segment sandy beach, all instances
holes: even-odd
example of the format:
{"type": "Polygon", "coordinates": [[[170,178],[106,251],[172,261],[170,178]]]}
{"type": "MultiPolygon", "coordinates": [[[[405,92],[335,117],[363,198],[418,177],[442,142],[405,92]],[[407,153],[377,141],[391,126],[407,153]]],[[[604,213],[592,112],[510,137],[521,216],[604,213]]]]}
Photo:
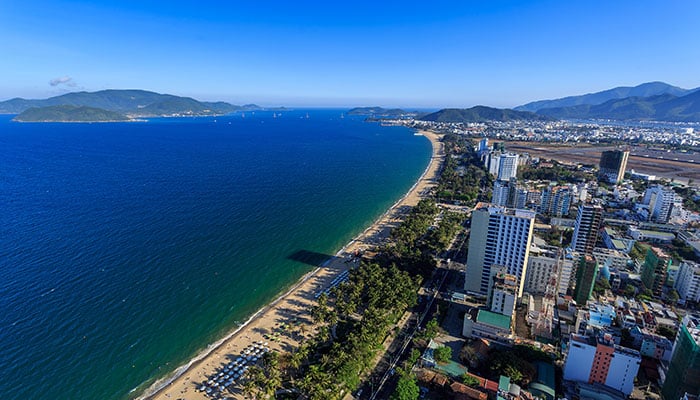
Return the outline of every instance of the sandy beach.
{"type": "MultiPolygon", "coordinates": [[[[410,191],[368,228],[349,243],[322,266],[307,274],[290,289],[250,318],[247,323],[230,333],[186,365],[180,367],[175,375],[179,375],[175,380],[171,377],[155,384],[139,399],[155,399],[159,400],[176,399],[192,400],[212,398],[196,389],[210,376],[219,372],[222,366],[236,359],[248,346],[258,342],[264,343],[273,351],[286,352],[293,351],[304,337],[310,337],[313,328],[308,310],[315,304],[315,295],[329,287],[334,279],[356,264],[353,255],[376,246],[384,241],[393,227],[399,223],[408,210],[428,194],[431,188],[436,185],[438,173],[445,156],[443,145],[439,140],[440,136],[427,130],[418,132],[430,140],[432,144],[432,156],[429,164],[423,174],[410,191]]],[[[240,384],[234,384],[225,393],[227,398],[244,399],[240,384]]]]}

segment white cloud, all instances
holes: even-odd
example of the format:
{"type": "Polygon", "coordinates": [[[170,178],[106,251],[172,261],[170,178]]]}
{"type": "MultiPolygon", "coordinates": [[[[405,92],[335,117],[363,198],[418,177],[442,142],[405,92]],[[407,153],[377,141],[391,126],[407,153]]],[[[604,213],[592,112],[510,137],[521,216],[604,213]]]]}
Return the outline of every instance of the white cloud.
{"type": "Polygon", "coordinates": [[[54,78],[49,81],[49,84],[54,87],[61,85],[64,85],[70,87],[76,87],[77,83],[71,77],[67,76],[63,76],[63,77],[54,78]]]}

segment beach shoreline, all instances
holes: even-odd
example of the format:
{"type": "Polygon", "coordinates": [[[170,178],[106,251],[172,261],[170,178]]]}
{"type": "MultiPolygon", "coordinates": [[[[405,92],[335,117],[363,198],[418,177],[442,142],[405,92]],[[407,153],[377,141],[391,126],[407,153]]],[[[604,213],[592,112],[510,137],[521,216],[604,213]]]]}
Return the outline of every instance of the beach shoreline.
{"type": "MultiPolygon", "coordinates": [[[[328,288],[334,279],[353,266],[357,265],[358,260],[355,255],[383,243],[392,229],[400,223],[410,208],[427,196],[429,191],[437,184],[437,180],[445,155],[443,145],[440,141],[441,135],[428,131],[421,130],[416,133],[425,136],[431,143],[432,149],[430,161],[422,174],[410,189],[373,223],[344,246],[333,256],[313,270],[307,273],[286,291],[258,310],[244,323],[232,330],[219,340],[212,344],[167,376],[156,381],[139,396],[134,399],[141,400],[156,400],[179,399],[190,400],[211,398],[196,390],[197,386],[238,355],[249,345],[255,342],[270,342],[270,349],[282,352],[292,351],[304,340],[311,336],[311,328],[306,332],[302,325],[310,327],[312,324],[308,310],[315,302],[315,297],[322,291],[328,288]]],[[[243,398],[239,384],[228,394],[229,398],[243,398]]]]}

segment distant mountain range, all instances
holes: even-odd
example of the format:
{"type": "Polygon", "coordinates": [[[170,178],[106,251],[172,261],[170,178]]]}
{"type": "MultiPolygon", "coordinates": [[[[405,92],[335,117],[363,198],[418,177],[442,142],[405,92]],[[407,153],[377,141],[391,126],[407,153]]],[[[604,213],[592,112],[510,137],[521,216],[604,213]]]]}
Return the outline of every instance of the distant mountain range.
{"type": "Polygon", "coordinates": [[[26,121],[32,120],[41,121],[69,121],[65,119],[51,119],[52,117],[61,118],[79,118],[74,121],[80,121],[91,122],[93,116],[101,121],[102,117],[115,116],[106,112],[116,113],[125,120],[142,117],[193,116],[221,115],[239,111],[257,110],[261,108],[253,104],[240,106],[222,102],[201,102],[189,97],[183,97],[140,90],[104,90],[96,92],[75,92],[40,100],[30,100],[18,98],[0,102],[0,114],[20,114],[15,119],[26,121]],[[79,111],[74,109],[55,106],[68,106],[89,108],[79,111]],[[34,109],[31,113],[26,114],[30,109],[34,109]],[[104,111],[99,113],[95,110],[104,111]]]}
{"type": "Polygon", "coordinates": [[[433,113],[422,116],[417,119],[428,121],[451,123],[464,123],[494,121],[511,121],[515,120],[538,121],[547,121],[555,119],[548,116],[542,115],[527,111],[518,111],[510,109],[501,109],[483,106],[476,106],[468,109],[459,109],[453,108],[443,109],[433,113]]]}
{"type": "Polygon", "coordinates": [[[611,100],[620,99],[631,97],[648,97],[667,94],[679,97],[693,92],[699,89],[687,90],[661,82],[649,82],[633,87],[618,87],[604,91],[576,96],[572,96],[551,100],[542,100],[529,103],[514,108],[515,110],[536,112],[543,109],[550,108],[557,108],[570,107],[580,105],[595,105],[602,104],[611,100]]]}
{"type": "Polygon", "coordinates": [[[546,100],[529,103],[515,108],[517,110],[535,111],[537,114],[559,119],[600,119],[623,120],[649,120],[679,122],[700,122],[700,88],[692,89],[684,89],[660,82],[650,82],[634,87],[620,87],[596,93],[553,100],[546,100]]]}

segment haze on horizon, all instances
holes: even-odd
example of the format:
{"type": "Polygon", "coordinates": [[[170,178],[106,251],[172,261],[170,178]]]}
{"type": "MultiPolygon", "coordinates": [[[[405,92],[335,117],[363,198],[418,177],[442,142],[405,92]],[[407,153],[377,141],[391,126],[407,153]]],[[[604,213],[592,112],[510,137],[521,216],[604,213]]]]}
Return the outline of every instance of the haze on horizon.
{"type": "Polygon", "coordinates": [[[292,106],[345,106],[368,105],[423,107],[468,107],[479,104],[508,108],[536,100],[588,93],[620,86],[631,86],[650,81],[661,81],[688,89],[700,86],[696,71],[700,61],[696,40],[700,3],[689,0],[666,2],[640,1],[600,1],[578,2],[546,1],[477,1],[387,2],[318,3],[311,1],[224,2],[102,1],[97,4],[84,0],[35,2],[7,0],[0,3],[0,50],[3,60],[0,64],[0,101],[15,97],[44,98],[72,91],[111,89],[143,89],[210,100],[292,106]]]}

